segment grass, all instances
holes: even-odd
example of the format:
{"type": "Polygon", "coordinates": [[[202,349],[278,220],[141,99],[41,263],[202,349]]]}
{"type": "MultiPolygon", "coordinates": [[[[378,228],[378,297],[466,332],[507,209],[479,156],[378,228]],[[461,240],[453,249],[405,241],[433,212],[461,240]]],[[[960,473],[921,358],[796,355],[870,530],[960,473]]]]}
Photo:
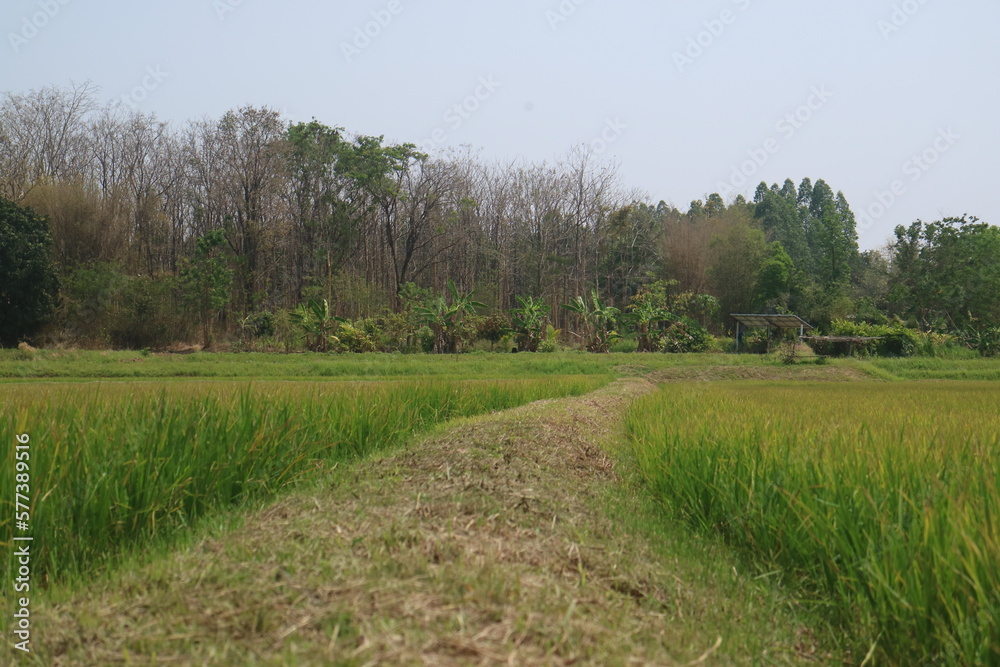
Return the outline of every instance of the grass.
{"type": "Polygon", "coordinates": [[[143,664],[155,660],[194,664],[784,664],[833,659],[825,635],[810,628],[815,618],[768,580],[754,579],[718,542],[685,536],[660,521],[655,504],[639,493],[630,467],[615,464],[601,447],[620,442],[625,405],[655,388],[644,381],[621,381],[581,397],[540,402],[503,412],[462,420],[350,467],[341,467],[246,517],[245,525],[206,532],[182,550],[71,591],[61,587],[36,606],[37,664],[143,664]]]}
{"type": "MultiPolygon", "coordinates": [[[[633,353],[621,352],[600,355],[576,351],[562,351],[549,354],[514,354],[479,352],[459,355],[345,354],[196,353],[188,354],[148,353],[129,351],[38,350],[30,353],[0,349],[0,383],[46,380],[79,381],[98,379],[116,380],[215,379],[314,379],[347,380],[436,378],[441,379],[544,377],[554,375],[636,375],[664,369],[689,369],[702,367],[753,368],[783,366],[779,355],[689,354],[633,353]]],[[[1000,380],[1000,359],[955,359],[915,357],[901,359],[833,360],[829,366],[851,369],[882,380],[921,379],[1000,380]]],[[[812,366],[801,362],[796,368],[812,366]]]]}
{"type": "Polygon", "coordinates": [[[868,652],[890,664],[1000,664],[1000,454],[1000,386],[986,383],[921,382],[917,383],[786,384],[760,383],[664,386],[660,393],[636,403],[627,420],[634,452],[650,489],[666,501],[674,513],[701,531],[719,535],[751,555],[761,571],[800,587],[837,622],[851,631],[860,656],[868,652]]]}
{"type": "Polygon", "coordinates": [[[342,355],[313,353],[295,354],[235,353],[147,354],[136,352],[114,352],[38,350],[28,358],[18,350],[0,350],[0,381],[12,382],[45,379],[65,380],[202,378],[207,379],[322,379],[343,380],[437,378],[441,379],[546,377],[556,375],[607,375],[624,366],[631,373],[678,366],[726,365],[756,366],[766,362],[753,355],[593,354],[569,351],[544,354],[477,353],[458,355],[348,354],[342,355]]]}
{"type": "MultiPolygon", "coordinates": [[[[123,550],[186,527],[208,512],[257,498],[273,496],[309,476],[398,443],[419,430],[453,418],[505,409],[537,399],[584,393],[608,381],[606,376],[519,380],[450,382],[430,381],[337,384],[308,382],[239,384],[220,382],[183,383],[170,385],[123,383],[96,385],[19,384],[0,386],[0,401],[5,407],[0,422],[0,442],[14,443],[16,434],[30,434],[31,532],[33,538],[32,576],[35,586],[56,579],[86,575],[123,550]]],[[[10,446],[0,473],[0,497],[4,512],[0,530],[5,535],[13,534],[15,483],[14,446],[10,446]]],[[[2,563],[3,574],[11,578],[17,564],[8,558],[2,563]]]]}
{"type": "MultiPolygon", "coordinates": [[[[0,350],[0,439],[25,431],[32,435],[33,586],[41,584],[43,664],[58,656],[92,665],[146,655],[192,663],[352,664],[424,661],[425,652],[455,662],[521,661],[619,663],[628,655],[656,663],[781,663],[840,660],[837,633],[850,628],[853,664],[868,653],[890,663],[995,661],[997,605],[996,550],[996,488],[996,390],[987,384],[898,382],[901,377],[993,377],[994,361],[890,360],[784,365],[778,359],[744,355],[585,354],[349,355],[190,354],[0,350]],[[600,393],[538,404],[473,420],[413,441],[414,433],[455,417],[504,409],[533,399],[583,393],[616,377],[636,374],[671,383],[662,396],[641,399],[627,422],[633,435],[614,472],[597,444],[615,440],[624,400],[600,393]],[[736,555],[715,537],[689,536],[676,525],[680,518],[739,547],[736,555]],[[855,523],[860,547],[837,531],[855,523]],[[979,459],[971,453],[963,434],[980,439],[979,459]],[[894,382],[852,382],[867,376],[894,382]]],[[[11,498],[12,448],[0,478],[0,498],[11,498]]]]}
{"type": "Polygon", "coordinates": [[[1000,358],[951,359],[927,357],[912,357],[896,359],[874,359],[863,363],[879,371],[889,374],[895,379],[908,380],[954,380],[977,381],[1000,381],[1000,358]]]}

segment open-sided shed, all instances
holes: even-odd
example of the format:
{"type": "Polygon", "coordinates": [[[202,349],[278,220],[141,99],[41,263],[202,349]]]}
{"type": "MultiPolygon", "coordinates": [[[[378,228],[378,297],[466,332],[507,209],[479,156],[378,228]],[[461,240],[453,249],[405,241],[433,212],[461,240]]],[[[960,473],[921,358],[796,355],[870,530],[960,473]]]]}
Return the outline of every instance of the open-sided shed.
{"type": "Polygon", "coordinates": [[[806,330],[813,330],[812,326],[796,315],[788,314],[730,314],[737,322],[736,338],[737,342],[737,352],[739,351],[741,335],[741,327],[746,329],[757,328],[767,329],[769,337],[771,328],[782,330],[799,330],[800,341],[806,330]]]}

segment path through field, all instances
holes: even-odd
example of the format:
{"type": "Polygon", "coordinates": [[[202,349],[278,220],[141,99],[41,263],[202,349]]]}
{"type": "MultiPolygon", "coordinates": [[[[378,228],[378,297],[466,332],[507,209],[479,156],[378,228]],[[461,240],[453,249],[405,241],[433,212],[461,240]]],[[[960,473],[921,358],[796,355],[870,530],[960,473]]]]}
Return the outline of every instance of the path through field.
{"type": "Polygon", "coordinates": [[[70,598],[38,609],[35,630],[44,664],[630,664],[784,664],[817,658],[816,640],[800,623],[793,606],[739,573],[717,545],[676,541],[669,531],[638,537],[634,525],[650,510],[625,492],[635,480],[622,479],[610,456],[620,438],[620,415],[632,399],[654,389],[647,380],[622,380],[585,397],[537,402],[517,409],[459,423],[425,437],[386,458],[357,464],[336,475],[330,484],[294,494],[247,518],[244,527],[200,542],[165,559],[123,573],[116,581],[95,584],[70,598]]]}

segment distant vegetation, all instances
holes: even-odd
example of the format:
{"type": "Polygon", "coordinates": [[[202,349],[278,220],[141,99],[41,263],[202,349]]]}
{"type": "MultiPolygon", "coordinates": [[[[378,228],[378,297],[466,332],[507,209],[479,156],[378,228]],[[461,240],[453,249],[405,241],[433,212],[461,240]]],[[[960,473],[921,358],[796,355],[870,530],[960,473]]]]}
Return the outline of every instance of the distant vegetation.
{"type": "Polygon", "coordinates": [[[177,127],[121,105],[102,105],[89,84],[3,95],[0,108],[0,343],[142,349],[189,343],[230,350],[460,352],[476,348],[546,352],[565,346],[604,352],[620,344],[642,351],[680,352],[728,349],[734,311],[795,312],[826,332],[841,333],[845,325],[910,329],[915,337],[893,354],[937,354],[964,347],[991,356],[1000,350],[1000,230],[970,217],[900,226],[885,249],[859,252],[855,216],[845,196],[820,179],[759,185],[751,201],[710,194],[684,208],[646,201],[621,182],[615,169],[581,146],[554,163],[487,164],[470,152],[424,155],[414,145],[359,135],[319,122],[291,123],[269,108],[246,107],[177,127]]]}

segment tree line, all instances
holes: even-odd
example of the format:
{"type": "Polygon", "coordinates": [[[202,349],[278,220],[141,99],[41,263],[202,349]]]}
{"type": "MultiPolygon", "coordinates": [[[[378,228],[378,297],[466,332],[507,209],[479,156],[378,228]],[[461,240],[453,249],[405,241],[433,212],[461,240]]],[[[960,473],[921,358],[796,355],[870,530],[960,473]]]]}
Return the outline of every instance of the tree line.
{"type": "MultiPolygon", "coordinates": [[[[271,108],[247,106],[178,127],[121,104],[102,104],[94,87],[84,84],[4,94],[0,104],[0,228],[0,269],[9,288],[0,287],[0,343],[11,344],[34,335],[61,342],[148,348],[195,337],[235,339],[286,321],[356,323],[404,317],[432,333],[436,351],[456,346],[433,316],[465,303],[449,325],[499,340],[482,321],[494,317],[493,328],[514,335],[511,324],[526,316],[591,348],[593,313],[607,309],[607,332],[629,329],[642,339],[636,313],[647,307],[676,316],[651,321],[659,334],[676,325],[724,335],[733,329],[732,312],[795,312],[823,328],[841,322],[897,323],[954,336],[990,330],[1000,324],[998,230],[971,217],[912,224],[879,250],[859,252],[855,219],[846,197],[822,180],[759,185],[751,201],[710,194],[682,209],[664,202],[654,204],[623,183],[616,168],[580,145],[553,162],[490,162],[468,148],[428,156],[411,143],[388,143],[383,136],[356,135],[316,120],[291,124],[271,108]],[[30,305],[13,286],[28,275],[43,247],[53,279],[31,279],[39,294],[30,305]],[[45,230],[29,232],[12,205],[35,216],[45,230]]],[[[530,349],[536,346],[536,334],[519,334],[530,349]]]]}

